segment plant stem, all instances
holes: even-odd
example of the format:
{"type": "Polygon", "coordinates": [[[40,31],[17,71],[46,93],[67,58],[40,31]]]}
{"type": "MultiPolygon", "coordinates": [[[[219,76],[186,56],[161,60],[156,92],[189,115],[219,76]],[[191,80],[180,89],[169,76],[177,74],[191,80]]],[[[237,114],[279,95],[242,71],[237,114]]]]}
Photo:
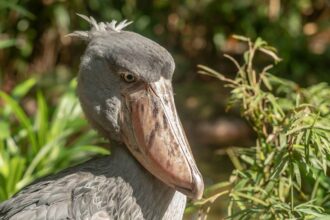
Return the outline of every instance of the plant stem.
{"type": "Polygon", "coordinates": [[[311,200],[313,200],[315,198],[316,194],[320,181],[321,178],[320,177],[321,172],[318,172],[318,176],[317,177],[314,185],[313,188],[311,195],[311,200]]]}
{"type": "MultiPolygon", "coordinates": [[[[293,212],[294,208],[294,191],[293,180],[293,176],[291,171],[290,178],[290,185],[291,201],[291,213],[293,212]]],[[[292,172],[293,170],[291,167],[292,172]]],[[[291,166],[292,167],[292,163],[291,166]]]]}

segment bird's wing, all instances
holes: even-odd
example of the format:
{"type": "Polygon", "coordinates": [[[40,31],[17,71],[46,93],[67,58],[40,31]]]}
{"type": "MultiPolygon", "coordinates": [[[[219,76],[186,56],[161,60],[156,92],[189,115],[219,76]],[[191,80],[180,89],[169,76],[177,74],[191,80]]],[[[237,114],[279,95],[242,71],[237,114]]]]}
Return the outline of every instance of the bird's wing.
{"type": "Polygon", "coordinates": [[[107,178],[103,176],[97,176],[87,184],[78,186],[73,192],[73,196],[72,207],[73,215],[77,219],[105,219],[144,219],[140,206],[136,202],[131,186],[120,177],[107,178]]]}
{"type": "Polygon", "coordinates": [[[132,187],[120,177],[106,177],[103,175],[95,175],[91,172],[86,170],[82,172],[70,172],[55,176],[47,180],[40,181],[25,188],[11,199],[6,201],[0,205],[0,220],[20,220],[25,219],[30,220],[34,219],[38,220],[57,219],[91,219],[95,220],[118,219],[143,219],[143,215],[140,207],[136,202],[132,187]]]}
{"type": "Polygon", "coordinates": [[[70,219],[70,210],[72,199],[72,191],[77,185],[87,181],[91,177],[86,173],[77,173],[64,176],[58,179],[52,180],[46,180],[38,182],[27,187],[12,198],[0,204],[0,220],[13,220],[15,219],[20,220],[25,219],[30,220],[34,219],[38,220],[55,219],[70,219]]]}

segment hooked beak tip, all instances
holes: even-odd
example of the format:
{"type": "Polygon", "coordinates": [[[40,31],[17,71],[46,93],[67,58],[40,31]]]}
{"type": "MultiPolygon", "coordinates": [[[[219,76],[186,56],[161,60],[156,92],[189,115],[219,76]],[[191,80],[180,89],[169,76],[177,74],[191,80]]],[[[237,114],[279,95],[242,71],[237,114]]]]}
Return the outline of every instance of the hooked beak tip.
{"type": "Polygon", "coordinates": [[[203,195],[204,189],[204,183],[202,178],[200,174],[195,176],[194,181],[193,190],[192,190],[194,197],[193,195],[192,199],[197,200],[201,199],[203,195]]]}
{"type": "Polygon", "coordinates": [[[181,192],[190,198],[194,200],[199,200],[202,198],[204,190],[204,183],[202,178],[200,174],[199,173],[194,176],[193,181],[191,185],[191,188],[184,188],[179,186],[175,186],[175,189],[181,192]]]}

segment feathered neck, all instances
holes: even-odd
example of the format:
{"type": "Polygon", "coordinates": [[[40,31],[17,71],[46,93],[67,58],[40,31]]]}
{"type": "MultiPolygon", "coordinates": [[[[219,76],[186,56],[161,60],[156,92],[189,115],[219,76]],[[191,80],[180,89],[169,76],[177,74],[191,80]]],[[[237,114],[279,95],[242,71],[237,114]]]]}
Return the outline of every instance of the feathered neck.
{"type": "Polygon", "coordinates": [[[145,219],[182,219],[183,214],[186,204],[186,196],[169,187],[153,176],[137,162],[133,156],[129,152],[125,146],[112,147],[112,154],[110,159],[113,169],[110,176],[120,176],[132,189],[132,196],[136,199],[136,203],[140,206],[142,212],[145,219]]]}

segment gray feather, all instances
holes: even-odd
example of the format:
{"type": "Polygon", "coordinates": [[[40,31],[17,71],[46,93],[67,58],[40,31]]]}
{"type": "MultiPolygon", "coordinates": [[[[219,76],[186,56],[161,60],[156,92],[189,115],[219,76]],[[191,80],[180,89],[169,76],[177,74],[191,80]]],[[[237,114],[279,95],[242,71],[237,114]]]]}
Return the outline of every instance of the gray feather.
{"type": "Polygon", "coordinates": [[[99,22],[99,23],[91,16],[89,17],[85,15],[77,13],[77,15],[89,23],[92,27],[92,29],[88,31],[76,31],[67,35],[67,36],[72,37],[76,37],[81,39],[87,41],[91,40],[94,36],[100,35],[109,32],[107,33],[116,32],[120,32],[126,27],[132,23],[132,21],[123,20],[117,24],[117,20],[113,20],[110,22],[99,22]]]}
{"type": "Polygon", "coordinates": [[[146,171],[122,147],[117,149],[112,158],[106,157],[92,160],[84,164],[71,168],[51,177],[47,177],[27,187],[11,199],[0,204],[0,219],[4,220],[43,219],[41,220],[57,219],[93,219],[97,220],[114,219],[181,219],[187,198],[182,194],[168,187],[154,177],[146,171]]]}

